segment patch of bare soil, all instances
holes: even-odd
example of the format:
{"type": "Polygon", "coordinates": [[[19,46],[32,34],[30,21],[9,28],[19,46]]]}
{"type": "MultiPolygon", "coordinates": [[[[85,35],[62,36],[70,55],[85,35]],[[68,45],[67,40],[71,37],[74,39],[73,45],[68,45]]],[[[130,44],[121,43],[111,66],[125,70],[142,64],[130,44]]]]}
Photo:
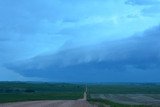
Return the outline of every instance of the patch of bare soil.
{"type": "Polygon", "coordinates": [[[156,105],[160,106],[160,95],[154,94],[95,94],[91,95],[91,98],[100,98],[109,100],[115,102],[125,104],[138,105],[142,104],[143,105],[154,105],[158,106],[156,105]]]}

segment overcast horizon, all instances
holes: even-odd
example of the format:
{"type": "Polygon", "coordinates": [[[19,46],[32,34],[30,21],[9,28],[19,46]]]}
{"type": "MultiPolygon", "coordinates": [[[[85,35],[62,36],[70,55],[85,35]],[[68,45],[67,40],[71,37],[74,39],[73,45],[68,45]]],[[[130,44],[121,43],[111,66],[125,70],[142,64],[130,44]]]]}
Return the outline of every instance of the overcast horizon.
{"type": "Polygon", "coordinates": [[[160,0],[0,0],[0,81],[31,81],[66,82],[160,82],[160,0]]]}

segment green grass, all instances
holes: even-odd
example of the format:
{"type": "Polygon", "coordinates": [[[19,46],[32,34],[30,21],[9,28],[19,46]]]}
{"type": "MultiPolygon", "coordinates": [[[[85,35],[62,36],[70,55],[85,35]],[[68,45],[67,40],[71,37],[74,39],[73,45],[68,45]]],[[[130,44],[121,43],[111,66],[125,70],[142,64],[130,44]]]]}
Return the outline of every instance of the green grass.
{"type": "Polygon", "coordinates": [[[142,84],[130,83],[131,84],[127,83],[129,84],[94,84],[88,85],[88,91],[92,94],[160,94],[160,84],[144,84],[140,83],[142,84]]]}
{"type": "Polygon", "coordinates": [[[26,92],[26,90],[31,90],[37,92],[52,92],[56,93],[56,92],[58,93],[63,92],[61,93],[68,92],[75,92],[75,93],[79,92],[83,92],[84,90],[84,85],[77,84],[61,83],[35,83],[29,82],[31,83],[27,82],[29,83],[25,82],[0,82],[0,93],[10,93],[14,92],[12,93],[17,92],[26,92]]]}
{"type": "Polygon", "coordinates": [[[28,101],[43,100],[72,100],[79,99],[83,97],[83,93],[13,93],[7,94],[9,93],[2,93],[4,94],[0,94],[0,103],[13,102],[24,101],[28,101]]]}
{"type": "Polygon", "coordinates": [[[100,99],[89,99],[88,101],[92,103],[95,103],[99,105],[99,107],[103,107],[105,105],[110,105],[112,107],[150,107],[152,106],[142,105],[132,105],[122,104],[114,102],[108,100],[100,99]]]}
{"type": "Polygon", "coordinates": [[[20,82],[0,82],[0,103],[12,102],[25,101],[45,100],[71,100],[83,98],[84,86],[85,85],[76,84],[58,83],[44,83],[20,82]]]}

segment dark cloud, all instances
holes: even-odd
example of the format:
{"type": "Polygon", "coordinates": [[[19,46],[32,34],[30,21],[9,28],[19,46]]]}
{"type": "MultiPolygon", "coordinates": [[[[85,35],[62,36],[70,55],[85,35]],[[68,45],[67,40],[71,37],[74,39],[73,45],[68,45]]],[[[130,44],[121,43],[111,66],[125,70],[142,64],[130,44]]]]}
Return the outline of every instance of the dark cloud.
{"type": "Polygon", "coordinates": [[[131,5],[153,5],[160,4],[160,1],[158,0],[128,0],[124,3],[131,5]]]}
{"type": "Polygon", "coordinates": [[[38,56],[31,59],[20,62],[15,62],[15,64],[7,64],[6,67],[13,70],[18,72],[23,75],[28,76],[48,78],[52,80],[59,79],[62,81],[84,81],[82,80],[91,81],[159,81],[158,76],[160,68],[160,26],[158,26],[145,31],[143,34],[131,37],[127,39],[120,40],[109,42],[105,42],[101,44],[93,46],[75,48],[71,49],[62,50],[57,53],[52,55],[38,56]],[[141,79],[145,76],[151,79],[145,79],[147,78],[141,79]],[[116,80],[113,79],[116,78],[116,80]]]}
{"type": "MultiPolygon", "coordinates": [[[[159,36],[154,36],[159,34],[159,27],[154,28],[139,36],[126,39],[100,43],[105,40],[111,40],[125,37],[138,31],[141,31],[153,25],[159,20],[156,16],[151,18],[140,16],[138,12],[142,7],[135,8],[134,6],[129,6],[124,4],[124,1],[110,0],[77,0],[79,1],[72,0],[68,1],[64,0],[16,0],[0,0],[0,22],[0,64],[14,72],[20,73],[20,75],[31,77],[37,77],[48,78],[51,80],[59,80],[63,81],[67,80],[74,81],[72,80],[79,81],[84,80],[105,81],[109,80],[114,81],[114,74],[118,80],[126,80],[120,77],[130,78],[130,76],[133,78],[139,74],[141,78],[145,71],[146,75],[152,74],[152,75],[158,73],[159,67],[159,36]],[[47,55],[37,56],[42,53],[48,53],[47,55]],[[93,44],[95,45],[86,46],[86,45],[93,44]],[[5,64],[9,62],[10,61],[13,63],[5,64]],[[153,74],[149,72],[153,70],[153,74]],[[49,53],[53,54],[48,55],[49,53]],[[23,61],[16,61],[21,60],[23,61]]],[[[154,4],[153,2],[146,0],[144,4],[140,1],[135,1],[127,1],[131,4],[138,3],[141,5],[148,4],[154,4]]],[[[143,6],[147,8],[152,6],[143,6]]]]}

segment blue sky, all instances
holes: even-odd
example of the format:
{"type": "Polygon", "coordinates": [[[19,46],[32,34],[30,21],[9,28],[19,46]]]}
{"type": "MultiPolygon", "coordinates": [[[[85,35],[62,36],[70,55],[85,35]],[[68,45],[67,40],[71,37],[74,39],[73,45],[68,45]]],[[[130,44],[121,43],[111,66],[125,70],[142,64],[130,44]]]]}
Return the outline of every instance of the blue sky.
{"type": "Polygon", "coordinates": [[[160,0],[0,0],[0,80],[3,81],[51,81],[62,82],[64,81],[69,82],[101,82],[160,82],[160,49],[160,0]]]}

